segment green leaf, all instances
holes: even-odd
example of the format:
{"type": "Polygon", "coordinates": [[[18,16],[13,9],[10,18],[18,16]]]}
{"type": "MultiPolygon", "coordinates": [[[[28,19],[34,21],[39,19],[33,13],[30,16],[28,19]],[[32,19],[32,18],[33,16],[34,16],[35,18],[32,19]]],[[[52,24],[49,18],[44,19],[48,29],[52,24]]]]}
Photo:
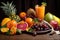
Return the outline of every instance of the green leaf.
{"type": "Polygon", "coordinates": [[[19,29],[17,29],[17,33],[22,34],[22,31],[19,29]]]}
{"type": "Polygon", "coordinates": [[[33,30],[31,27],[28,31],[28,32],[32,32],[33,30]]]}
{"type": "Polygon", "coordinates": [[[8,7],[10,5],[8,1],[7,4],[8,7]]]}
{"type": "Polygon", "coordinates": [[[45,2],[40,3],[45,6],[47,6],[47,3],[45,2]]]}
{"type": "Polygon", "coordinates": [[[4,6],[0,6],[0,7],[4,9],[8,9],[8,8],[4,6]]]}
{"type": "Polygon", "coordinates": [[[6,35],[10,35],[10,29],[7,33],[6,31],[6,35]]]}
{"type": "Polygon", "coordinates": [[[1,26],[0,26],[1,29],[3,27],[1,26]]]}
{"type": "Polygon", "coordinates": [[[0,27],[2,28],[7,27],[6,24],[2,26],[0,27]]]}
{"type": "Polygon", "coordinates": [[[4,2],[0,2],[5,6],[7,6],[4,2]]]}
{"type": "Polygon", "coordinates": [[[13,0],[10,4],[10,8],[12,6],[13,0]]]}
{"type": "Polygon", "coordinates": [[[38,22],[38,18],[34,18],[34,22],[38,22]]]}

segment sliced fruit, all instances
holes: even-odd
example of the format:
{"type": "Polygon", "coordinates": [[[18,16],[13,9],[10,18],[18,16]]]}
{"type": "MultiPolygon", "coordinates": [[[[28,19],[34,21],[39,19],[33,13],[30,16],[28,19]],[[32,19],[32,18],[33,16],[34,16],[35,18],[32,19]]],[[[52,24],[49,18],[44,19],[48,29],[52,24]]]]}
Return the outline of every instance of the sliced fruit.
{"type": "Polygon", "coordinates": [[[53,20],[53,15],[52,14],[48,12],[47,14],[46,14],[44,19],[48,22],[51,22],[49,21],[53,20]]]}
{"type": "Polygon", "coordinates": [[[4,18],[1,23],[1,26],[4,26],[8,21],[12,21],[11,20],[10,18],[4,18]]]}
{"type": "Polygon", "coordinates": [[[10,28],[14,26],[15,28],[17,26],[17,22],[14,20],[12,20],[7,23],[7,27],[10,28]]]}
{"type": "Polygon", "coordinates": [[[17,29],[19,29],[23,31],[26,31],[27,26],[28,28],[28,23],[26,22],[21,21],[21,22],[17,24],[17,29]]]}
{"type": "Polygon", "coordinates": [[[11,27],[10,32],[10,34],[16,34],[17,28],[18,27],[13,27],[15,26],[11,27]]]}
{"type": "Polygon", "coordinates": [[[58,17],[54,16],[53,15],[54,20],[58,22],[58,24],[60,24],[59,19],[58,17]]]}
{"type": "Polygon", "coordinates": [[[19,12],[19,16],[22,18],[26,17],[26,13],[25,12],[21,12],[20,14],[19,12]]]}
{"type": "Polygon", "coordinates": [[[28,23],[30,27],[34,24],[34,22],[32,18],[26,18],[25,21],[26,22],[28,23]]]}
{"type": "Polygon", "coordinates": [[[9,31],[9,28],[1,28],[1,32],[4,33],[9,31]]]}

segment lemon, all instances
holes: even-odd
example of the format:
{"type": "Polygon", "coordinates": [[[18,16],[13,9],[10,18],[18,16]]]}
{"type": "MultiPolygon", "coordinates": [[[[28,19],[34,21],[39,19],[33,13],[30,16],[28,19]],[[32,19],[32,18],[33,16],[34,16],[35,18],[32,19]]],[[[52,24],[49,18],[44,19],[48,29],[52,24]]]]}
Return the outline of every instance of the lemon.
{"type": "Polygon", "coordinates": [[[8,32],[9,28],[1,28],[1,32],[6,33],[4,32],[8,32]]]}
{"type": "Polygon", "coordinates": [[[9,18],[4,18],[1,23],[1,26],[5,25],[5,24],[12,19],[9,18]]]}
{"type": "Polygon", "coordinates": [[[53,20],[57,21],[59,25],[60,23],[60,19],[54,15],[53,18],[53,20]]]}

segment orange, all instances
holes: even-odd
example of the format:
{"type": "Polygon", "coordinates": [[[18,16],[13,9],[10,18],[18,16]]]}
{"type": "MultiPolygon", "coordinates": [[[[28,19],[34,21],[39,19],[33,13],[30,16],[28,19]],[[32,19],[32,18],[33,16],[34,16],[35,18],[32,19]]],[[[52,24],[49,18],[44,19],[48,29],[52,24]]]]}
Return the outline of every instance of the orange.
{"type": "Polygon", "coordinates": [[[33,24],[34,23],[32,18],[26,18],[25,21],[29,24],[30,28],[33,24]]]}
{"type": "Polygon", "coordinates": [[[24,12],[22,12],[18,15],[22,18],[26,17],[26,13],[24,12]]]}
{"type": "Polygon", "coordinates": [[[12,20],[7,23],[7,27],[10,28],[14,26],[16,27],[17,23],[15,20],[12,20]]]}
{"type": "Polygon", "coordinates": [[[10,32],[10,34],[16,34],[17,28],[18,27],[13,27],[15,26],[11,27],[10,32]]]}

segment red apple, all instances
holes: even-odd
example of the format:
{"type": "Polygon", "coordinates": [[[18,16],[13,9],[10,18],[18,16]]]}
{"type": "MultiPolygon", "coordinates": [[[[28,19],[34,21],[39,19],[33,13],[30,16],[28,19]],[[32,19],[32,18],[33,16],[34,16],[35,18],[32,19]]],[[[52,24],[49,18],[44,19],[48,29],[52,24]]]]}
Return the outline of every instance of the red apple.
{"type": "Polygon", "coordinates": [[[58,27],[58,22],[54,20],[51,20],[50,23],[53,27],[55,29],[59,28],[58,27]]]}

